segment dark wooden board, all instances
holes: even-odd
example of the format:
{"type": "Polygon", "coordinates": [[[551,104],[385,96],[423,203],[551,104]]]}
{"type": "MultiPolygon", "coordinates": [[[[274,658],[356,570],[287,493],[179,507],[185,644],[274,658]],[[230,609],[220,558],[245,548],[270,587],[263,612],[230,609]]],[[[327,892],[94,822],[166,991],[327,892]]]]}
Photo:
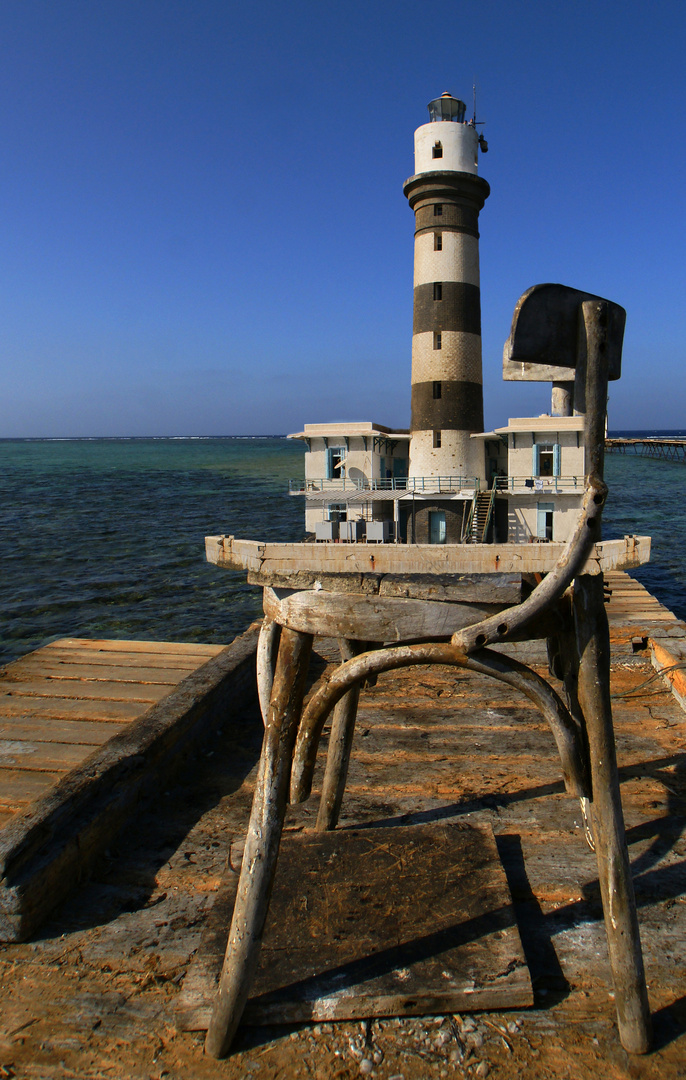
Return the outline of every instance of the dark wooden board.
{"type": "MultiPolygon", "coordinates": [[[[244,1017],[245,1023],[284,1023],[390,1015],[416,1015],[488,1008],[521,1007],[533,1004],[532,990],[509,891],[490,826],[439,824],[389,828],[352,829],[284,836],[257,978],[244,1017]]],[[[207,1026],[228,933],[237,874],[230,872],[215,902],[203,941],[185,982],[179,1005],[180,1022],[185,1028],[201,1029],[207,1026]]]]}

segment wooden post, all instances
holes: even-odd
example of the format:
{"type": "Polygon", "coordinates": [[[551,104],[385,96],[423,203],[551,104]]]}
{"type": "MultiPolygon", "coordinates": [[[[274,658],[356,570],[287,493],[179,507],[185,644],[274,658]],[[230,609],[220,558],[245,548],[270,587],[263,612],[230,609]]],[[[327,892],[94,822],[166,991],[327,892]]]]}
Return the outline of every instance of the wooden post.
{"type": "MultiPolygon", "coordinates": [[[[330,737],[321,797],[316,824],[316,831],[327,831],[335,829],[339,816],[345,789],[353,740],[361,683],[357,683],[341,699],[336,705],[333,711],[330,737]]],[[[362,642],[344,640],[340,641],[341,658],[346,661],[365,651],[366,647],[362,642]]]]}
{"type": "Polygon", "coordinates": [[[204,1048],[211,1057],[220,1058],[227,1054],[242,1015],[258,962],[261,943],[276,867],[286,805],[293,747],[301,712],[313,636],[283,627],[281,634],[268,719],[263,744],[232,923],[218,990],[204,1048]]]}
{"type": "Polygon", "coordinates": [[[610,648],[607,618],[604,607],[602,575],[579,575],[574,584],[574,604],[577,647],[579,660],[578,699],[586,722],[592,781],[591,817],[610,961],[614,985],[619,1034],[623,1046],[631,1053],[645,1053],[650,1049],[652,1038],[651,1023],[633,886],[624,829],[610,701],[610,648]]]}

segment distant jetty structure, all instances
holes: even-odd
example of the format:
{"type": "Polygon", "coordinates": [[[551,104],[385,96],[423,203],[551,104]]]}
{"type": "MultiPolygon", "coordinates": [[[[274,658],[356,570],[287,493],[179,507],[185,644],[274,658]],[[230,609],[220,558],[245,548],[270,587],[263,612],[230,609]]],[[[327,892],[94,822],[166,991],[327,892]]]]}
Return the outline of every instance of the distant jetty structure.
{"type": "Polygon", "coordinates": [[[606,452],[648,457],[656,459],[686,463],[686,438],[667,438],[657,437],[635,438],[606,438],[605,445],[606,452]]]}

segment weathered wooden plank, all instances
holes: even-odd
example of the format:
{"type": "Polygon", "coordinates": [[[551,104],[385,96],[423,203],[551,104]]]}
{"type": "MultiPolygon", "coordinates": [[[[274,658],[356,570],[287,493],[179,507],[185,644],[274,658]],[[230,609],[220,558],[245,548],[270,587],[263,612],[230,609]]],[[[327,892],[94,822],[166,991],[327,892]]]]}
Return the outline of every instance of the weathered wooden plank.
{"type": "Polygon", "coordinates": [[[37,798],[54,785],[61,778],[62,772],[34,772],[10,769],[0,767],[0,807],[23,806],[37,798]]]}
{"type": "Polygon", "coordinates": [[[414,575],[388,574],[381,578],[379,592],[381,596],[403,597],[439,601],[449,601],[502,604],[515,604],[521,602],[523,595],[522,575],[518,573],[495,573],[491,574],[446,574],[438,575],[418,574],[414,575]]]}
{"type": "Polygon", "coordinates": [[[329,574],[313,571],[299,570],[292,573],[264,570],[248,572],[248,583],[280,589],[316,589],[328,592],[388,596],[440,601],[455,601],[469,603],[515,604],[520,602],[523,594],[522,575],[518,573],[466,574],[392,574],[346,573],[329,574]]]}
{"type": "Polygon", "coordinates": [[[5,680],[16,682],[35,678],[37,675],[43,678],[108,682],[145,684],[174,685],[184,678],[197,667],[197,663],[191,668],[185,667],[179,668],[170,660],[168,666],[146,667],[131,667],[127,665],[95,664],[64,661],[50,663],[43,654],[35,653],[14,663],[5,670],[4,677],[0,677],[0,690],[5,680]]]}
{"type": "Polygon", "coordinates": [[[114,722],[98,722],[61,720],[50,717],[28,719],[18,717],[0,719],[0,740],[28,740],[36,742],[77,743],[93,746],[103,744],[125,725],[114,722]]]}
{"type": "Polygon", "coordinates": [[[78,680],[41,678],[37,677],[15,680],[9,677],[0,681],[0,700],[17,692],[28,698],[33,696],[42,697],[52,697],[120,701],[133,701],[145,703],[157,702],[169,692],[169,685],[135,683],[131,684],[112,680],[92,682],[78,680]]]}
{"type": "Polygon", "coordinates": [[[218,655],[227,646],[210,644],[167,642],[136,640],[62,638],[41,647],[45,649],[60,649],[73,648],[104,652],[122,652],[164,654],[182,654],[209,658],[218,655]]]}
{"type": "MultiPolygon", "coordinates": [[[[288,1023],[311,1019],[325,1020],[386,1015],[406,1015],[531,1004],[533,995],[508,888],[491,829],[457,824],[384,829],[346,830],[284,837],[264,939],[260,967],[244,1017],[246,1023],[288,1023]]],[[[213,925],[205,939],[194,975],[187,977],[179,1008],[183,1027],[206,1028],[226,936],[227,918],[232,906],[235,875],[230,873],[223,898],[216,901],[211,916],[213,925]]]]}
{"type": "Polygon", "coordinates": [[[24,739],[0,739],[0,768],[36,771],[67,771],[81,762],[94,751],[93,745],[73,743],[36,742],[24,739]]]}
{"type": "Polygon", "coordinates": [[[0,695],[0,717],[9,718],[15,717],[28,718],[42,717],[60,719],[79,719],[118,723],[133,720],[148,709],[148,703],[139,701],[85,700],[55,696],[47,697],[30,696],[17,691],[10,694],[0,695]]]}
{"type": "Polygon", "coordinates": [[[264,611],[269,618],[300,632],[318,635],[329,635],[353,640],[374,641],[396,641],[449,636],[457,630],[502,611],[502,605],[484,604],[458,604],[389,597],[381,599],[358,594],[344,594],[307,591],[274,590],[267,586],[264,591],[264,611]]]}
{"type": "MultiPolygon", "coordinates": [[[[187,672],[194,670],[206,660],[203,656],[174,653],[144,653],[117,651],[111,652],[74,648],[60,649],[47,647],[30,654],[31,657],[38,655],[45,658],[46,662],[58,664],[80,663],[94,666],[106,666],[114,668],[133,669],[140,667],[165,669],[171,665],[187,672]]],[[[10,671],[14,664],[22,661],[18,660],[7,666],[10,671]]],[[[21,660],[29,659],[24,656],[21,660]]]]}

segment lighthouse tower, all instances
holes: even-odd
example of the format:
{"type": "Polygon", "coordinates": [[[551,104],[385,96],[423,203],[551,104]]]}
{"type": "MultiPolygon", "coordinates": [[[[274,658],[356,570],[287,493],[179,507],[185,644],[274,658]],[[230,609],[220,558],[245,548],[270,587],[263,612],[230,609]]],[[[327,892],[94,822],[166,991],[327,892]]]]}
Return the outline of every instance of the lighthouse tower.
{"type": "Polygon", "coordinates": [[[488,183],[477,175],[477,148],[487,149],[472,123],[465,123],[466,104],[446,93],[429,104],[430,121],[415,131],[415,174],[406,181],[403,189],[416,218],[414,261],[414,308],[412,358],[411,435],[409,457],[409,477],[486,477],[483,442],[469,438],[472,432],[483,432],[483,407],[478,230],[478,215],[490,191],[488,183]]]}

